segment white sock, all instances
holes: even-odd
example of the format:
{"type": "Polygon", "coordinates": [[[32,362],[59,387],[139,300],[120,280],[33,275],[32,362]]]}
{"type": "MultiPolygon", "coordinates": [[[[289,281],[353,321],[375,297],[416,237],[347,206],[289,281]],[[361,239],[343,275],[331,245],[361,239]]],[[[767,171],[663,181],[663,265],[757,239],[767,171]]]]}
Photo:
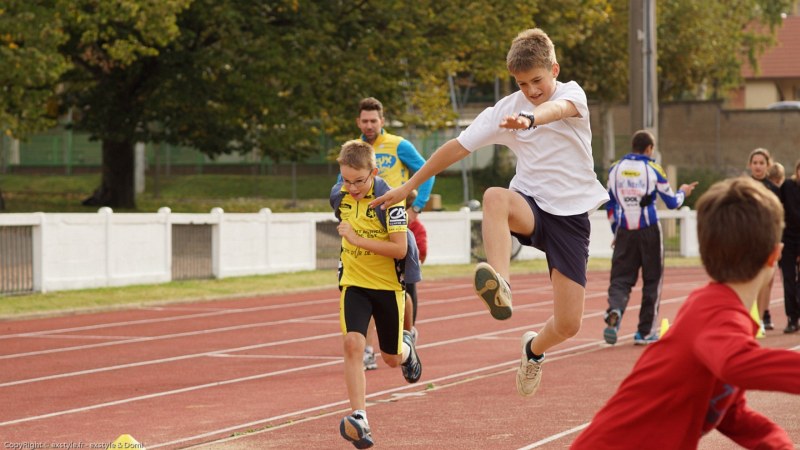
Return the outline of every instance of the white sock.
{"type": "Polygon", "coordinates": [[[410,356],[411,349],[409,345],[404,342],[402,344],[402,359],[401,363],[405,363],[408,359],[410,356]]]}
{"type": "Polygon", "coordinates": [[[355,410],[352,415],[356,415],[361,417],[367,423],[368,423],[367,419],[367,415],[365,410],[355,410]]]}
{"type": "Polygon", "coordinates": [[[374,353],[374,350],[372,346],[370,345],[369,345],[365,347],[365,352],[368,353],[374,353]]]}

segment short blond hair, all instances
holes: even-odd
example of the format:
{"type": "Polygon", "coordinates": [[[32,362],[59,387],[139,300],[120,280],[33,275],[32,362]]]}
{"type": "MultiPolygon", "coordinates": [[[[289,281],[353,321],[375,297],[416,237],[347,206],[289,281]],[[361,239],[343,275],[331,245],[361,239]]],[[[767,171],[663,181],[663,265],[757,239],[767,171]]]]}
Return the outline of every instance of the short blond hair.
{"type": "Polygon", "coordinates": [[[767,177],[773,184],[780,185],[785,179],[785,169],[783,165],[779,162],[775,162],[768,168],[767,173],[767,177]]]}
{"type": "Polygon", "coordinates": [[[699,247],[702,262],[709,276],[717,282],[746,282],[754,279],[763,268],[776,245],[781,242],[784,219],[784,209],[778,198],[761,183],[749,177],[739,177],[715,183],[697,200],[697,227],[699,247]]]}
{"type": "Polygon", "coordinates": [[[368,143],[359,139],[355,139],[346,142],[342,145],[339,156],[337,160],[340,166],[347,166],[358,170],[365,169],[374,170],[377,166],[376,157],[372,146],[368,143]]]}
{"type": "Polygon", "coordinates": [[[521,31],[512,42],[511,46],[507,54],[507,67],[510,73],[516,73],[526,71],[537,68],[543,68],[550,70],[557,62],[553,43],[547,34],[542,30],[538,28],[521,31]]]}

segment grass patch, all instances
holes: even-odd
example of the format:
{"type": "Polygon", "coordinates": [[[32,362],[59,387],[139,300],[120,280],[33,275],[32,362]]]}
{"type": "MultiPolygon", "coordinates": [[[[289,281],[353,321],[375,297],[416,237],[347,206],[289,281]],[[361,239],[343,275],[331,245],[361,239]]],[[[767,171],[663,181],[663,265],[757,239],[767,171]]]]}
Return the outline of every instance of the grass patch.
{"type": "MultiPolygon", "coordinates": [[[[38,315],[55,315],[79,312],[85,312],[192,301],[199,301],[281,293],[332,287],[336,285],[336,270],[318,270],[302,272],[218,279],[176,281],[162,284],[49,292],[0,297],[0,318],[7,319],[38,315]]],[[[472,274],[474,264],[461,265],[436,265],[424,266],[424,279],[428,280],[467,277],[472,274]]],[[[544,273],[548,270],[544,260],[512,261],[511,270],[513,274],[544,273]]],[[[695,267],[700,265],[699,258],[667,258],[667,267],[695,267]]],[[[609,271],[610,259],[591,258],[589,262],[589,271],[609,271]]]]}
{"type": "MultiPolygon", "coordinates": [[[[290,176],[276,175],[222,175],[214,174],[161,176],[156,184],[152,177],[147,178],[145,192],[137,197],[135,210],[120,210],[117,212],[156,212],[160,207],[167,206],[174,212],[185,213],[206,213],[216,206],[233,213],[255,213],[264,208],[269,208],[274,212],[326,212],[330,210],[328,196],[337,174],[328,175],[300,175],[293,181],[290,176]]],[[[51,175],[42,176],[6,174],[0,178],[0,186],[6,205],[5,212],[16,213],[39,212],[96,212],[98,208],[81,205],[81,201],[90,196],[100,183],[100,174],[81,174],[69,176],[51,175]]],[[[443,209],[456,212],[461,206],[463,197],[460,177],[438,175],[433,192],[442,196],[443,209]]]]}

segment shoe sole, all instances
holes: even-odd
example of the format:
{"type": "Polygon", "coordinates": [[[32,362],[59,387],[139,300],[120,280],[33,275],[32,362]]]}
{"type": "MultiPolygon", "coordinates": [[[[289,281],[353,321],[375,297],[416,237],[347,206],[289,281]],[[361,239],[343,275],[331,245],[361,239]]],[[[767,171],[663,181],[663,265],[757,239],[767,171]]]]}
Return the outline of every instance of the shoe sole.
{"type": "MultiPolygon", "coordinates": [[[[531,339],[536,337],[539,333],[531,332],[526,332],[521,339],[521,365],[526,364],[528,360],[525,346],[529,343],[531,339]]],[[[530,393],[524,392],[519,377],[519,368],[515,379],[516,383],[517,391],[521,396],[526,397],[532,396],[538,389],[540,383],[537,384],[530,393]]],[[[541,374],[539,380],[541,382],[541,374]]]]}
{"type": "Polygon", "coordinates": [[[422,371],[422,367],[421,362],[415,348],[415,346],[411,337],[410,333],[406,334],[404,332],[404,337],[403,341],[405,342],[405,337],[408,336],[411,342],[407,342],[409,345],[411,353],[408,359],[414,358],[419,366],[420,370],[418,375],[414,378],[410,378],[407,376],[405,371],[402,371],[404,377],[408,383],[412,384],[418,382],[421,377],[422,371]]]}
{"type": "Polygon", "coordinates": [[[607,344],[613,345],[617,342],[618,338],[617,334],[617,328],[619,321],[619,315],[615,312],[609,314],[609,320],[608,325],[604,330],[603,336],[607,344]]]}
{"type": "Polygon", "coordinates": [[[500,289],[500,282],[499,277],[492,267],[486,263],[479,263],[476,267],[474,277],[474,286],[475,292],[483,301],[489,310],[492,317],[498,320],[505,320],[511,317],[512,313],[512,307],[497,296],[500,289]]]}
{"type": "Polygon", "coordinates": [[[374,444],[370,432],[363,433],[363,429],[358,425],[355,418],[348,416],[343,418],[340,424],[340,433],[343,438],[353,443],[354,446],[359,449],[364,449],[372,447],[374,444]]]}
{"type": "Polygon", "coordinates": [[[617,332],[616,328],[612,327],[608,327],[604,329],[603,335],[605,342],[611,345],[617,344],[616,343],[618,339],[617,332]]]}

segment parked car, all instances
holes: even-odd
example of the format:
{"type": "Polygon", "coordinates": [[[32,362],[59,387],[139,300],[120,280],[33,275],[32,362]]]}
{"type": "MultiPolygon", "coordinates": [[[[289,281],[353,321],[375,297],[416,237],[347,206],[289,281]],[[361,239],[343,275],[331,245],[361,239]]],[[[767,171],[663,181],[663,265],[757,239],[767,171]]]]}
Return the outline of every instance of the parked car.
{"type": "Polygon", "coordinates": [[[767,106],[767,109],[773,110],[794,109],[800,109],[800,101],[778,101],[780,102],[773,103],[767,106]]]}

